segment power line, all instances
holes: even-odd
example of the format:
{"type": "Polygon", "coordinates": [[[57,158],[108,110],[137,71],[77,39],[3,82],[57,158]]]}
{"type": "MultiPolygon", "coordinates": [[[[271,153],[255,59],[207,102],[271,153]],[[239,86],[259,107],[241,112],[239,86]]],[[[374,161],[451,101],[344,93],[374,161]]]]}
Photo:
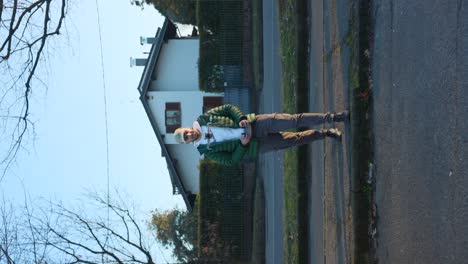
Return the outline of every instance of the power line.
{"type": "MultiPolygon", "coordinates": [[[[103,51],[101,26],[100,17],[100,13],[98,0],[95,0],[97,17],[98,28],[100,48],[101,67],[102,75],[103,91],[104,109],[105,125],[106,147],[106,165],[107,187],[107,225],[109,226],[110,221],[109,217],[110,213],[109,203],[110,205],[110,172],[109,149],[109,139],[108,124],[107,101],[107,95],[104,61],[103,51]]],[[[105,242],[105,245],[107,245],[109,237],[109,231],[107,231],[105,242]]],[[[106,261],[108,264],[108,256],[106,256],[106,261]]]]}

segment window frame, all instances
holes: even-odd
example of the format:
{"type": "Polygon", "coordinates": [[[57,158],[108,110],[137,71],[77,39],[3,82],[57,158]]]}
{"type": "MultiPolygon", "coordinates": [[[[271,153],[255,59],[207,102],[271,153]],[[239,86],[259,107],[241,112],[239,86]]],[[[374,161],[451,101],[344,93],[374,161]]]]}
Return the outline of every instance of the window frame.
{"type": "Polygon", "coordinates": [[[174,132],[177,128],[181,127],[181,119],[182,114],[181,111],[181,107],[180,102],[166,102],[165,105],[165,121],[166,133],[174,133],[174,132]],[[174,118],[168,118],[168,112],[171,111],[177,111],[179,112],[179,116],[175,118],[176,122],[176,124],[168,124],[168,120],[174,120],[174,118]]]}

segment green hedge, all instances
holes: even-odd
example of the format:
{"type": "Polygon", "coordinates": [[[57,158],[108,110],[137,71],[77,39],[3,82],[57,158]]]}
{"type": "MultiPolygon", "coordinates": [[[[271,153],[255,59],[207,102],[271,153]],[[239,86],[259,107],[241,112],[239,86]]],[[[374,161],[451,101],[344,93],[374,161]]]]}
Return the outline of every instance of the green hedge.
{"type": "Polygon", "coordinates": [[[222,67],[224,65],[240,64],[242,51],[243,15],[242,11],[243,5],[243,1],[239,0],[221,1],[214,1],[198,0],[196,6],[196,11],[197,23],[200,33],[200,40],[199,61],[198,65],[199,69],[199,85],[201,90],[209,92],[223,92],[223,84],[225,82],[216,75],[222,67]]]}
{"type": "Polygon", "coordinates": [[[223,251],[228,252],[230,257],[236,258],[240,258],[244,251],[242,243],[244,229],[243,216],[243,173],[242,166],[222,166],[212,161],[206,159],[200,161],[200,186],[198,198],[199,221],[199,245],[200,255],[203,256],[203,250],[213,239],[213,225],[216,225],[219,239],[222,245],[216,250],[223,251]]]}

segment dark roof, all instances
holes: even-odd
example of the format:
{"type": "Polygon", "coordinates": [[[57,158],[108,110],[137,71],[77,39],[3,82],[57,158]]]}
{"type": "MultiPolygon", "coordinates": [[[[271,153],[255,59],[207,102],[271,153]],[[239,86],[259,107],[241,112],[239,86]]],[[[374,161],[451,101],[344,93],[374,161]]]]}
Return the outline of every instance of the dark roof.
{"type": "Polygon", "coordinates": [[[162,27],[158,29],[155,37],[155,41],[152,46],[138,87],[140,94],[140,99],[143,105],[161,147],[163,157],[165,157],[173,188],[173,194],[177,193],[181,194],[189,211],[192,211],[194,203],[194,196],[189,192],[185,188],[175,165],[177,161],[173,159],[168,151],[164,142],[164,137],[158,128],[156,120],[153,115],[146,99],[146,96],[151,80],[163,43],[169,39],[176,38],[176,29],[174,24],[170,20],[166,18],[162,27]]]}

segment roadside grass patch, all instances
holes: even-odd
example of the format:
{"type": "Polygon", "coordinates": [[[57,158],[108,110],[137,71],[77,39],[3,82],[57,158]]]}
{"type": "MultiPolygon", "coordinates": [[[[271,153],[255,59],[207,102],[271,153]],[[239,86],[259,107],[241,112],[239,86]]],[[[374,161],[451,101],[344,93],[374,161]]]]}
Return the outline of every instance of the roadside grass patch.
{"type": "MultiPolygon", "coordinates": [[[[282,69],[282,90],[281,94],[282,98],[282,111],[288,113],[295,113],[302,112],[307,110],[307,50],[308,40],[306,16],[306,12],[307,4],[299,0],[278,0],[279,12],[280,50],[280,57],[282,69]]],[[[307,204],[307,191],[304,174],[304,168],[299,166],[307,159],[306,154],[305,147],[286,149],[284,159],[284,201],[283,224],[283,249],[284,263],[302,263],[307,261],[308,240],[307,235],[308,228],[307,221],[307,210],[298,210],[307,204]]]]}
{"type": "MultiPolygon", "coordinates": [[[[265,197],[263,183],[261,179],[257,176],[254,192],[253,209],[252,243],[252,255],[250,261],[253,264],[262,264],[266,262],[265,249],[266,251],[265,232],[265,197]]],[[[252,0],[252,25],[253,69],[254,91],[258,91],[262,89],[263,85],[263,52],[262,11],[262,0],[252,0]]],[[[255,92],[252,94],[253,98],[256,94],[255,92]]],[[[255,97],[253,100],[256,101],[255,97]]]]}
{"type": "MultiPolygon", "coordinates": [[[[293,113],[297,112],[297,83],[298,75],[297,68],[298,60],[297,56],[298,36],[296,9],[296,0],[279,0],[279,19],[280,41],[280,56],[282,68],[282,111],[288,113],[293,113]]],[[[284,196],[283,229],[283,249],[284,263],[299,263],[298,216],[298,168],[297,149],[289,149],[285,152],[284,159],[284,196]]]]}
{"type": "Polygon", "coordinates": [[[254,89],[258,91],[258,90],[262,89],[263,85],[263,35],[262,28],[263,24],[262,19],[263,19],[262,12],[262,0],[252,0],[252,27],[253,57],[254,85],[254,89]]]}
{"type": "Polygon", "coordinates": [[[253,233],[252,254],[251,263],[260,264],[265,263],[265,197],[263,185],[261,179],[257,178],[255,186],[254,198],[253,222],[253,233]]]}
{"type": "Polygon", "coordinates": [[[369,235],[374,228],[376,224],[373,218],[372,205],[374,202],[374,182],[369,180],[369,175],[373,157],[372,127],[371,124],[372,94],[370,84],[371,43],[373,34],[372,30],[371,7],[369,2],[363,1],[358,4],[352,5],[351,10],[350,29],[354,29],[347,40],[348,44],[351,49],[351,55],[352,67],[350,67],[350,81],[352,98],[351,103],[351,119],[353,135],[352,148],[352,160],[353,172],[351,186],[352,190],[355,190],[351,198],[351,204],[353,211],[354,232],[355,236],[353,243],[354,244],[353,263],[374,263],[372,239],[369,235]]]}

